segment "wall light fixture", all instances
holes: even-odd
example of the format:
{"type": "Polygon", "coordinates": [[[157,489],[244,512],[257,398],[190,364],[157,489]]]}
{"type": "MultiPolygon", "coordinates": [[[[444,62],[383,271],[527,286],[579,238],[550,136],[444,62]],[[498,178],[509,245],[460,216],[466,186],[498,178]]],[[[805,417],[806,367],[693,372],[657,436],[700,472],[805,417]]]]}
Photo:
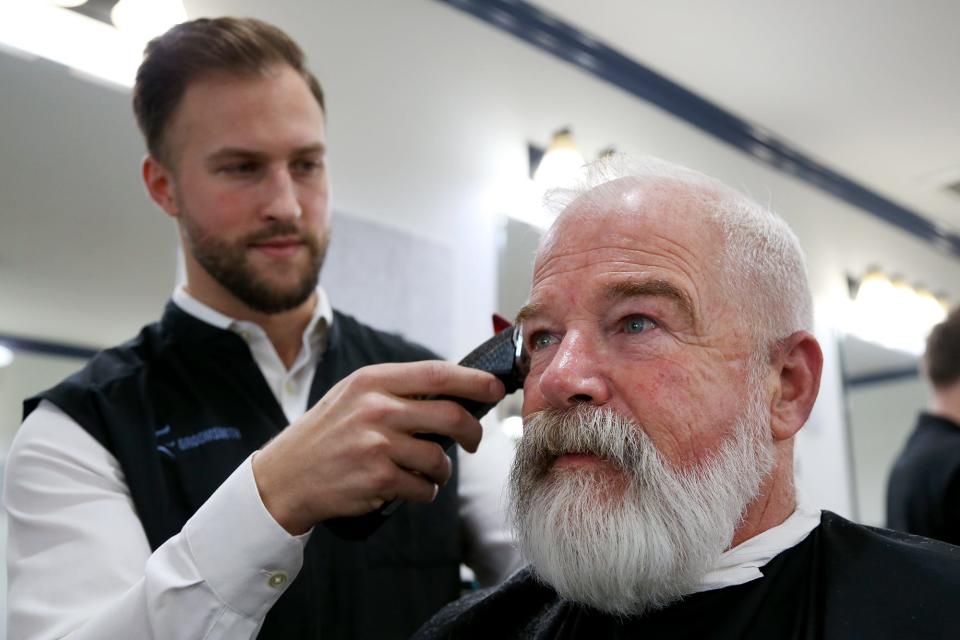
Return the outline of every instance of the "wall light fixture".
{"type": "Polygon", "coordinates": [[[933,326],[945,319],[948,311],[948,304],[944,296],[938,296],[923,286],[913,286],[900,276],[887,277],[878,269],[871,269],[861,280],[849,278],[851,302],[845,328],[847,332],[869,342],[915,355],[922,355],[927,337],[933,326]]]}
{"type": "Polygon", "coordinates": [[[14,354],[12,350],[0,343],[0,368],[10,365],[14,359],[14,354]]]}
{"type": "Polygon", "coordinates": [[[532,177],[541,189],[546,190],[558,187],[570,186],[575,183],[585,163],[584,157],[576,146],[571,130],[567,128],[563,128],[554,133],[552,140],[532,172],[532,177]]]}
{"type": "MultiPolygon", "coordinates": [[[[506,215],[541,229],[546,229],[553,221],[552,216],[543,208],[544,196],[548,190],[559,188],[574,187],[582,175],[584,167],[587,161],[576,145],[570,127],[564,127],[553,134],[550,144],[545,148],[532,143],[528,144],[529,175],[524,184],[511,188],[512,203],[506,215]]],[[[611,145],[598,152],[597,158],[603,158],[616,152],[611,145]]]]}
{"type": "Polygon", "coordinates": [[[84,3],[25,0],[20,2],[0,3],[0,46],[32,56],[39,56],[67,66],[81,74],[123,88],[131,88],[147,40],[188,17],[180,0],[121,0],[113,8],[115,26],[65,7],[84,3]]]}

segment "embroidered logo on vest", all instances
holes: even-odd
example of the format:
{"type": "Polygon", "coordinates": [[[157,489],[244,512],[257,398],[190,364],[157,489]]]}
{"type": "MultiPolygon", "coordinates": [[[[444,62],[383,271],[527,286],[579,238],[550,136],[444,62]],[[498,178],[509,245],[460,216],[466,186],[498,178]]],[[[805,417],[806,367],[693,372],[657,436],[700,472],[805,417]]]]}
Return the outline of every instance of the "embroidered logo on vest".
{"type": "Polygon", "coordinates": [[[158,452],[171,458],[175,458],[175,451],[186,451],[213,442],[227,440],[241,440],[241,433],[237,428],[221,426],[210,427],[189,435],[173,438],[171,426],[167,425],[154,433],[159,443],[156,448],[158,452]]]}

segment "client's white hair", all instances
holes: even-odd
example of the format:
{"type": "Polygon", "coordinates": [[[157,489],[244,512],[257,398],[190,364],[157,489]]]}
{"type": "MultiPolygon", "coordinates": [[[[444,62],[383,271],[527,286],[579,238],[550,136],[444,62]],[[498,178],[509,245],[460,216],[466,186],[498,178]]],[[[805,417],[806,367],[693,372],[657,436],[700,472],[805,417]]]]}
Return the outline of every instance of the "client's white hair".
{"type": "MultiPolygon", "coordinates": [[[[766,346],[799,330],[811,331],[813,322],[812,299],[806,275],[805,261],[797,237],[780,217],[740,192],[705,174],[652,157],[636,158],[615,154],[586,165],[581,181],[573,188],[553,190],[546,195],[546,206],[561,219],[572,204],[576,203],[578,216],[593,208],[598,215],[604,213],[632,182],[643,184],[675,186],[685,189],[689,198],[702,206],[687,208],[688,213],[703,216],[691,224],[711,223],[723,239],[722,280],[727,291],[750,304],[752,316],[748,329],[766,346]]],[[[549,242],[557,223],[544,238],[544,245],[549,242]]]]}
{"type": "MultiPolygon", "coordinates": [[[[576,189],[552,191],[547,202],[560,216],[544,240],[540,251],[548,251],[557,233],[571,233],[561,225],[566,215],[632,214],[624,210],[622,195],[636,185],[654,190],[668,190],[671,197],[686,198],[690,206],[676,208],[690,217],[690,225],[713,227],[722,243],[719,265],[721,288],[745,310],[743,325],[754,341],[748,364],[748,389],[742,412],[726,441],[704,461],[685,469],[674,468],[662,457],[640,425],[605,408],[585,406],[566,410],[546,410],[527,417],[511,478],[511,497],[521,548],[539,579],[553,586],[561,596],[617,615],[628,615],[663,606],[691,592],[729,546],[745,512],[774,463],[774,447],[761,383],[772,344],[799,330],[812,330],[812,305],[803,256],[796,236],[778,216],[731,188],[703,174],[656,159],[631,160],[619,155],[591,164],[576,189]],[[554,468],[557,456],[577,452],[590,453],[606,461],[593,468],[554,468]]],[[[716,425],[716,429],[729,430],[731,425],[716,425]]]]}

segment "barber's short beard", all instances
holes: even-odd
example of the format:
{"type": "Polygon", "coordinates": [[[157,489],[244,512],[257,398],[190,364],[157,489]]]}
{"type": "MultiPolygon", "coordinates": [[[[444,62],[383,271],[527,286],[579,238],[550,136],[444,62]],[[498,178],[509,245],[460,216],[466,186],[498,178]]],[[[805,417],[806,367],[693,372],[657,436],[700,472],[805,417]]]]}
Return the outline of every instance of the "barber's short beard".
{"type": "Polygon", "coordinates": [[[260,313],[274,314],[294,309],[305,302],[316,289],[327,246],[327,238],[320,239],[304,231],[291,221],[278,221],[263,229],[234,241],[229,242],[208,234],[201,230],[190,217],[185,215],[181,217],[190,251],[199,264],[221,285],[248,307],[260,313]],[[251,244],[264,242],[276,237],[295,237],[303,242],[308,254],[308,259],[296,283],[292,287],[281,288],[268,278],[259,273],[250,262],[247,254],[248,248],[251,244]]]}
{"type": "Polygon", "coordinates": [[[757,497],[760,484],[773,466],[773,449],[760,395],[750,400],[733,433],[712,457],[688,470],[676,470],[665,461],[640,426],[608,410],[588,406],[538,412],[527,418],[511,476],[512,509],[522,552],[531,563],[537,578],[553,587],[561,597],[618,615],[635,615],[667,605],[692,592],[702,577],[712,570],[720,554],[727,549],[749,503],[757,497]],[[552,469],[553,460],[565,453],[590,453],[613,465],[552,469]]]}

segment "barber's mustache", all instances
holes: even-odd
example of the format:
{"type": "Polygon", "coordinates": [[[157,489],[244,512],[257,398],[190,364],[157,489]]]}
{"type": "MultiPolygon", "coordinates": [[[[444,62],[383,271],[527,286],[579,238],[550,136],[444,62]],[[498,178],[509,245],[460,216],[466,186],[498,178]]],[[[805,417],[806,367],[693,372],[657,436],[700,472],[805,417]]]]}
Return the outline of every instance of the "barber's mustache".
{"type": "Polygon", "coordinates": [[[270,223],[262,229],[251,233],[243,238],[243,244],[254,244],[263,243],[278,238],[286,238],[295,237],[300,241],[306,244],[311,245],[316,244],[317,240],[311,235],[305,232],[296,222],[288,220],[278,220],[270,223]]]}

